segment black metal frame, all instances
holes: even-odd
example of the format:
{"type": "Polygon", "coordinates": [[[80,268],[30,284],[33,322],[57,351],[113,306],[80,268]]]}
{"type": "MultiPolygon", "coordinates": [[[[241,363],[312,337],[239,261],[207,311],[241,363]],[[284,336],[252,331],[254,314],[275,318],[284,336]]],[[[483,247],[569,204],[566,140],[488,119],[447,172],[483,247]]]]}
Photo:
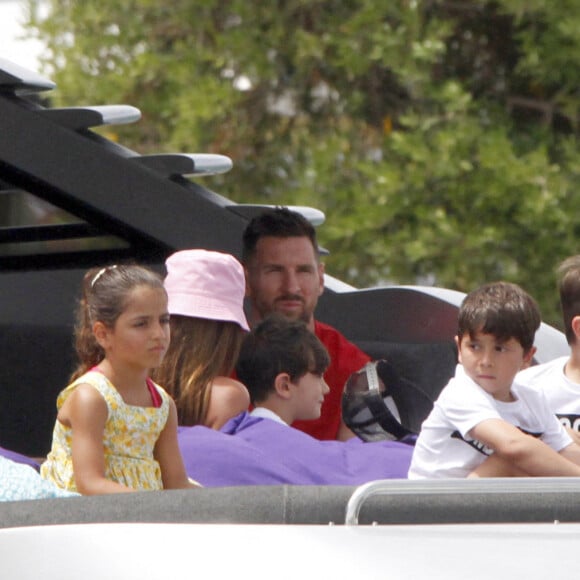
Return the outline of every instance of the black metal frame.
{"type": "Polygon", "coordinates": [[[238,254],[240,237],[246,222],[245,217],[227,210],[232,203],[225,198],[179,175],[171,174],[167,166],[186,172],[192,166],[189,156],[141,156],[98,135],[84,126],[98,124],[98,113],[90,109],[59,109],[58,114],[35,103],[26,96],[33,90],[44,90],[50,87],[50,81],[24,78],[19,69],[12,75],[9,66],[0,77],[0,179],[12,189],[16,188],[29,192],[78,217],[87,225],[2,228],[0,232],[0,244],[36,240],[63,239],[85,235],[113,235],[128,242],[130,250],[111,250],[81,254],[57,253],[14,257],[0,256],[1,270],[82,266],[100,261],[107,262],[130,257],[147,261],[161,261],[174,250],[197,246],[238,254]]]}

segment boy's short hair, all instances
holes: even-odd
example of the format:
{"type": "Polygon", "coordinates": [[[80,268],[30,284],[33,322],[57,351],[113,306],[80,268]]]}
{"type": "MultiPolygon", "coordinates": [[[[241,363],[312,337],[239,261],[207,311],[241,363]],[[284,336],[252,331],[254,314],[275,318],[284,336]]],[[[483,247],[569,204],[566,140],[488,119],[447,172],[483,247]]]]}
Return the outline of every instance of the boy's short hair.
{"type": "Polygon", "coordinates": [[[580,255],[576,255],[568,258],[563,261],[558,268],[558,285],[565,332],[568,344],[571,345],[576,342],[575,334],[572,328],[572,321],[574,317],[580,315],[580,255]]]}
{"type": "Polygon", "coordinates": [[[293,384],[309,372],[322,376],[330,362],[330,358],[324,346],[302,321],[292,321],[281,315],[275,314],[266,318],[252,329],[244,338],[236,367],[237,377],[248,389],[252,403],[260,402],[266,399],[269,393],[273,391],[276,377],[281,373],[288,373],[293,384]]]}
{"type": "Polygon", "coordinates": [[[520,343],[526,353],[533,347],[535,334],[541,323],[541,316],[539,308],[535,300],[518,285],[506,282],[495,282],[484,285],[469,293],[462,303],[459,311],[458,336],[460,341],[465,334],[472,337],[478,332],[495,336],[499,340],[508,340],[513,337],[520,343]]]}
{"type": "Polygon", "coordinates": [[[252,219],[247,226],[243,234],[243,239],[242,262],[247,265],[249,260],[253,257],[258,242],[261,238],[266,237],[288,238],[291,237],[307,237],[312,243],[316,255],[318,258],[319,250],[315,228],[302,214],[284,207],[278,207],[264,211],[252,219]]]}

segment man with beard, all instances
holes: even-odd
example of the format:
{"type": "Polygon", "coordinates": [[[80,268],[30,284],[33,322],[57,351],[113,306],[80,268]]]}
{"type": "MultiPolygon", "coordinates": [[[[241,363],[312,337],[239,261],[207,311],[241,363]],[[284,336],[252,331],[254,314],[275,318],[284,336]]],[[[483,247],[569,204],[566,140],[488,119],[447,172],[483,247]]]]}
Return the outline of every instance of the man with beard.
{"type": "Polygon", "coordinates": [[[246,273],[246,296],[251,304],[250,325],[256,324],[273,312],[280,313],[293,320],[302,320],[324,345],[330,354],[331,363],[323,377],[331,390],[324,400],[320,419],[305,421],[296,421],[292,426],[320,440],[345,440],[354,436],[341,419],[341,401],[344,385],[350,374],[364,366],[371,359],[331,326],[315,320],[314,313],[318,300],[324,289],[324,265],[320,260],[318,245],[314,228],[310,222],[300,214],[285,208],[269,209],[250,221],[243,235],[243,254],[242,259],[246,273]]]}

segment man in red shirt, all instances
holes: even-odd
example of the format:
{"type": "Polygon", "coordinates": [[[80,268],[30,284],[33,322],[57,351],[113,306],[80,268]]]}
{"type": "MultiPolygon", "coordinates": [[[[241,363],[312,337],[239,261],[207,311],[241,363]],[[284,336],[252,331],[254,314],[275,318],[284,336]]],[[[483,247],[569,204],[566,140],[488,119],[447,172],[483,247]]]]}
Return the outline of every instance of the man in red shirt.
{"type": "Polygon", "coordinates": [[[341,402],[344,385],[350,374],[362,368],[371,358],[346,339],[339,331],[328,325],[315,320],[314,313],[318,300],[324,289],[324,265],[320,260],[315,230],[311,223],[300,214],[285,208],[269,209],[250,221],[243,235],[243,261],[246,272],[246,295],[251,305],[250,324],[255,324],[272,312],[277,312],[295,320],[302,320],[326,347],[331,358],[331,363],[324,377],[331,391],[325,399],[319,419],[308,421],[297,421],[292,426],[322,440],[346,440],[354,435],[341,420],[341,402]]]}

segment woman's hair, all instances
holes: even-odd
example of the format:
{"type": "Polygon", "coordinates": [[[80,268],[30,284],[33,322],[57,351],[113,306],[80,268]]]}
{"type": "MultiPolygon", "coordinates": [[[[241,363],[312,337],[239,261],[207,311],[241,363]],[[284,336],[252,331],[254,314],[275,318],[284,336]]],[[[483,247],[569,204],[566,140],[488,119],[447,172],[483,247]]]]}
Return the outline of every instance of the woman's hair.
{"type": "Polygon", "coordinates": [[[101,322],[108,328],[113,328],[118,318],[126,309],[129,294],[136,288],[143,285],[164,290],[162,279],[158,274],[144,267],[136,265],[114,265],[103,268],[92,268],[85,274],[82,285],[82,295],[77,312],[77,321],[75,329],[75,349],[80,362],[69,380],[73,381],[103,360],[106,354],[99,344],[93,332],[93,325],[97,322],[101,322]]]}
{"type": "Polygon", "coordinates": [[[177,315],[171,315],[171,343],[162,363],[153,373],[153,378],[166,389],[176,402],[179,425],[205,425],[211,392],[212,382],[217,376],[230,376],[238,356],[244,332],[237,323],[177,315]]]}

